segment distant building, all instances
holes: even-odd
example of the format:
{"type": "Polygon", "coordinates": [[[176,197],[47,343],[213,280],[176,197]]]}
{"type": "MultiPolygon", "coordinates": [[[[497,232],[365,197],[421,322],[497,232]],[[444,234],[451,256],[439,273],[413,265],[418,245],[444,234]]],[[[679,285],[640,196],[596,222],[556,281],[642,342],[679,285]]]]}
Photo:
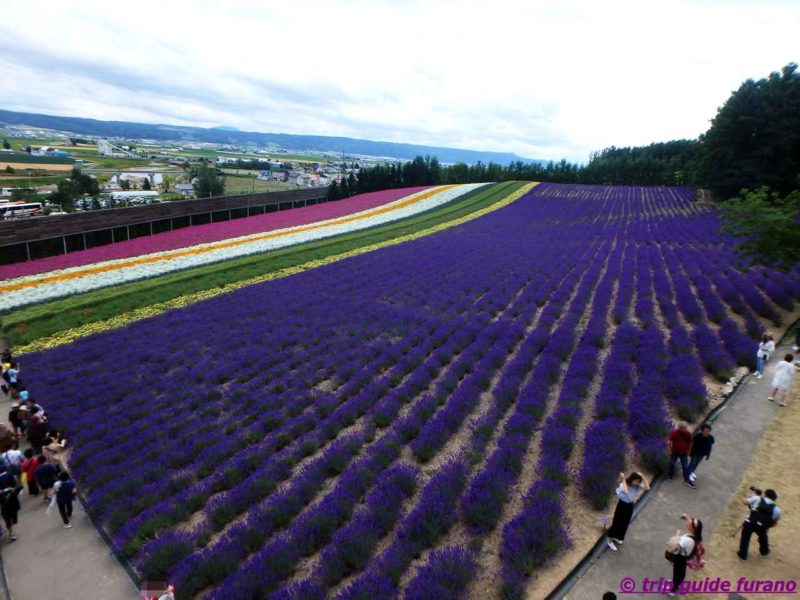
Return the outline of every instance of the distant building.
{"type": "Polygon", "coordinates": [[[113,147],[108,141],[104,139],[100,139],[98,142],[98,154],[101,156],[109,157],[113,156],[113,147]]]}
{"type": "Polygon", "coordinates": [[[194,195],[194,186],[191,184],[177,184],[173,187],[175,192],[183,195],[194,195]]]}

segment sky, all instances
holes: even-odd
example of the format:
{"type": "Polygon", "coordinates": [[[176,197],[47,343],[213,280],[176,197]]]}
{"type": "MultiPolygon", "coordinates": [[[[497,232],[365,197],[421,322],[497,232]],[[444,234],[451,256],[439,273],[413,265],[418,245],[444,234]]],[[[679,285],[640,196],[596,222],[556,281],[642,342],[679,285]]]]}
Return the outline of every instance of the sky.
{"type": "Polygon", "coordinates": [[[718,108],[745,79],[765,77],[790,62],[800,62],[800,0],[618,1],[403,0],[143,1],[45,0],[35,3],[0,0],[0,109],[102,119],[210,127],[230,126],[249,131],[341,136],[482,150],[515,152],[524,157],[585,162],[593,150],[696,137],[706,131],[718,108]]]}

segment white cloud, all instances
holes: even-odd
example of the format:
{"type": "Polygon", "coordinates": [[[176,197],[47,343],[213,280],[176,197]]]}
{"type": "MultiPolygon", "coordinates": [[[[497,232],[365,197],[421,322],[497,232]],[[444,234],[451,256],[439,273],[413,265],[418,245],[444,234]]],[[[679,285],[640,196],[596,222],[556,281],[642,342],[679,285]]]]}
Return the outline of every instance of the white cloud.
{"type": "Polygon", "coordinates": [[[586,159],[589,152],[606,146],[640,144],[701,134],[732,90],[748,77],[760,78],[799,57],[795,34],[800,28],[800,9],[796,2],[717,1],[595,2],[498,1],[494,2],[353,1],[267,2],[106,2],[67,0],[41,3],[35,11],[23,3],[6,3],[0,23],[0,77],[4,90],[2,108],[107,119],[213,126],[224,124],[249,130],[334,135],[516,152],[527,157],[586,159]]]}

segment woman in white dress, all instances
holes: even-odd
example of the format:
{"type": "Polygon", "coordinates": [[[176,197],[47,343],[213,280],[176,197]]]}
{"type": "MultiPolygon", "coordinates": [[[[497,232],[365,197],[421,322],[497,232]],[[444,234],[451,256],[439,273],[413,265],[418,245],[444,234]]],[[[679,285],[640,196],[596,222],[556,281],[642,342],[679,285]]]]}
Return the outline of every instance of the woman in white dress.
{"type": "Polygon", "coordinates": [[[783,360],[777,365],[774,377],[772,383],[772,392],[768,400],[772,401],[779,399],[780,406],[785,407],[787,390],[791,387],[797,367],[792,362],[794,358],[792,354],[786,354],[783,360]]]}

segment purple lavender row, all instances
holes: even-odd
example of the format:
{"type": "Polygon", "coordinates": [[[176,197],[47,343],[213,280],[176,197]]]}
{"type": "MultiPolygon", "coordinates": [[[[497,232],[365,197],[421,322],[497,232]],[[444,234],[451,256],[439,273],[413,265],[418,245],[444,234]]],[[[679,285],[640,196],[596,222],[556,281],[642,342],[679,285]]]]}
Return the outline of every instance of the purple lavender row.
{"type": "MultiPolygon", "coordinates": [[[[208,597],[209,599],[265,597],[293,573],[300,558],[311,554],[327,543],[335,532],[349,519],[355,506],[376,479],[376,473],[385,468],[385,464],[394,459],[388,456],[380,462],[372,458],[358,460],[349,471],[342,474],[333,490],[323,500],[308,511],[279,537],[274,539],[252,556],[234,573],[224,579],[208,597]]],[[[416,486],[418,471],[407,465],[399,465],[386,471],[378,478],[368,498],[368,503],[385,501],[389,492],[396,494],[392,501],[397,511],[402,505],[402,501],[410,495],[416,486]]]]}
{"type": "Polygon", "coordinates": [[[437,542],[450,528],[455,521],[457,500],[466,482],[468,468],[462,461],[453,460],[440,467],[424,487],[415,506],[401,522],[394,540],[381,554],[374,558],[367,569],[333,597],[337,600],[371,600],[377,597],[392,598],[397,595],[399,579],[407,570],[413,559],[418,557],[425,549],[434,547],[437,542]]]}
{"type": "Polygon", "coordinates": [[[538,358],[528,381],[519,392],[514,410],[497,441],[495,449],[488,459],[483,469],[472,480],[460,504],[462,516],[473,534],[487,533],[496,526],[508,497],[509,490],[520,474],[528,442],[544,412],[550,389],[560,377],[560,361],[550,350],[549,344],[553,342],[551,330],[559,316],[560,308],[568,299],[578,281],[577,272],[565,274],[552,298],[552,302],[543,309],[536,327],[527,337],[520,352],[523,359],[528,356],[538,358]]]}
{"type": "MultiPolygon", "coordinates": [[[[426,402],[424,396],[422,401],[417,404],[411,414],[403,421],[398,421],[396,429],[402,433],[400,434],[405,436],[409,434],[409,428],[404,426],[406,423],[415,421],[419,419],[427,419],[433,412],[437,403],[435,402],[426,402]]],[[[479,330],[475,328],[467,328],[467,330],[458,331],[456,335],[447,342],[452,344],[453,349],[457,349],[461,343],[466,348],[476,338],[479,330]]],[[[215,545],[213,555],[206,552],[205,565],[214,561],[213,556],[219,552],[225,553],[225,548],[217,548],[215,545]]],[[[189,570],[191,572],[195,570],[197,565],[191,562],[191,567],[184,567],[178,566],[177,572],[189,570]]],[[[433,340],[442,339],[437,336],[431,336],[433,340]]],[[[409,379],[406,384],[413,385],[412,379],[409,379]]],[[[429,372],[429,377],[433,376],[436,372],[429,372]]],[[[395,390],[402,397],[401,390],[395,390]]],[[[235,535],[233,531],[226,538],[235,535]]],[[[432,360],[436,361],[436,356],[431,356],[432,360]]],[[[247,533],[243,529],[242,534],[247,533]]]]}
{"type": "Polygon", "coordinates": [[[591,314],[567,368],[554,412],[550,415],[542,434],[536,472],[538,479],[524,497],[522,510],[504,526],[500,548],[502,567],[502,592],[504,597],[519,598],[524,595],[524,584],[535,569],[539,567],[547,557],[567,547],[570,543],[562,525],[563,486],[568,485],[567,463],[574,447],[575,433],[583,412],[583,404],[596,373],[600,349],[604,344],[614,282],[618,276],[622,258],[622,248],[616,248],[608,257],[606,273],[601,277],[601,263],[596,261],[591,265],[582,282],[570,311],[561,326],[565,331],[577,329],[582,313],[591,306],[591,314]]]}

